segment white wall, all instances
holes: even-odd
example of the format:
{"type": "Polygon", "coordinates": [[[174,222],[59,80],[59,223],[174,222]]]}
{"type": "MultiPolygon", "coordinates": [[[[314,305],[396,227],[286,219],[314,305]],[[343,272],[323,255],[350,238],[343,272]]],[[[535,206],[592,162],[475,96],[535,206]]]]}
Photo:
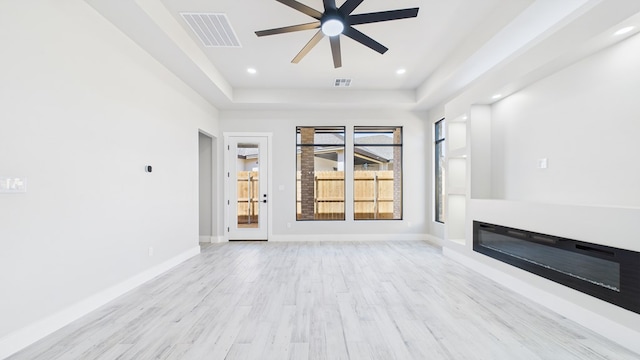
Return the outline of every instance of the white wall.
{"type": "MultiPolygon", "coordinates": [[[[343,167],[343,160],[342,158],[342,163],[328,159],[322,158],[316,156],[314,159],[314,171],[333,171],[337,168],[343,167]]],[[[298,155],[296,158],[296,169],[301,169],[301,156],[298,155]]],[[[337,155],[343,158],[343,151],[341,152],[337,155]]]]}
{"type": "Polygon", "coordinates": [[[334,168],[337,167],[337,162],[327,159],[316,157],[314,160],[314,171],[334,171],[334,168]]]}
{"type": "Polygon", "coordinates": [[[144,52],[81,0],[10,0],[0,2],[0,152],[0,176],[22,176],[28,178],[28,193],[0,195],[0,346],[11,335],[81,301],[198,247],[198,129],[217,134],[217,111],[144,52]],[[144,173],[144,165],[153,165],[153,173],[144,173]],[[154,256],[148,256],[148,247],[154,247],[154,256]]]}
{"type": "Polygon", "coordinates": [[[640,36],[635,36],[585,59],[495,104],[492,112],[493,142],[493,198],[563,204],[622,206],[640,207],[640,168],[637,164],[640,151],[640,101],[640,36]],[[537,169],[537,159],[548,158],[548,169],[537,169]]]}
{"type": "MultiPolygon", "coordinates": [[[[640,169],[637,157],[640,152],[640,102],[640,36],[636,35],[574,64],[493,105],[491,117],[492,165],[492,200],[472,200],[469,214],[472,219],[636,251],[640,251],[640,185],[640,169]],[[537,161],[541,158],[548,158],[548,169],[537,169],[537,161]]],[[[543,280],[537,282],[541,288],[580,303],[584,307],[626,326],[640,334],[640,316],[604,302],[543,280]]]]}
{"type": "MultiPolygon", "coordinates": [[[[471,115],[471,146],[469,159],[472,163],[470,178],[472,192],[466,208],[466,245],[456,247],[446,242],[444,253],[573,320],[640,353],[640,315],[472,251],[471,225],[473,220],[481,221],[636,251],[640,251],[640,186],[640,169],[637,158],[640,153],[640,123],[637,116],[640,112],[640,36],[636,35],[615,45],[593,54],[542,79],[492,105],[489,123],[475,124],[471,115]],[[492,168],[490,174],[477,171],[478,160],[492,168]],[[537,159],[548,158],[548,169],[537,169],[537,159]],[[486,152],[485,141],[490,141],[490,152],[486,152]],[[484,189],[487,178],[491,189],[484,189]]],[[[468,98],[468,93],[460,95],[460,99],[468,98]]],[[[451,103],[460,104],[457,98],[451,103]]]]}
{"type": "Polygon", "coordinates": [[[221,111],[220,122],[221,132],[241,132],[247,129],[257,132],[273,133],[270,189],[270,197],[272,226],[269,240],[273,241],[286,240],[300,241],[309,240],[328,240],[351,239],[355,240],[406,239],[423,239],[428,232],[430,220],[429,213],[430,196],[427,191],[431,183],[429,168],[430,144],[425,114],[400,111],[313,111],[221,111]],[[296,203],[296,126],[313,126],[315,125],[337,126],[345,125],[347,133],[346,160],[345,169],[353,169],[353,153],[352,146],[353,126],[366,125],[403,126],[403,179],[404,202],[403,221],[353,221],[352,185],[348,170],[346,185],[346,221],[296,221],[295,207],[296,203]]]}

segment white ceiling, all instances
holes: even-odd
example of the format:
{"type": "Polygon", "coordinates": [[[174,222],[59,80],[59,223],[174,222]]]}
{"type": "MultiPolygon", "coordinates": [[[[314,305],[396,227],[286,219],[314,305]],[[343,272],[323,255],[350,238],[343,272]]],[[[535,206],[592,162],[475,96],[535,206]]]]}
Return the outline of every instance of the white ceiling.
{"type": "MultiPolygon", "coordinates": [[[[298,88],[331,89],[336,78],[351,78],[353,89],[414,89],[447,58],[453,50],[485,20],[511,18],[531,0],[367,0],[354,10],[353,14],[417,7],[421,8],[417,18],[399,20],[356,26],[360,30],[390,49],[383,56],[345,36],[341,36],[343,66],[337,69],[333,67],[329,42],[326,36],[299,64],[292,64],[291,60],[318,30],[310,30],[257,38],[255,31],[311,22],[314,19],[274,0],[249,1],[227,0],[162,0],[162,2],[194,40],[198,41],[180,16],[179,12],[203,12],[226,13],[241,43],[242,48],[202,48],[208,58],[234,88],[298,88]],[[249,67],[257,68],[258,73],[252,76],[245,70],[249,67]],[[408,71],[401,77],[395,73],[398,68],[404,68],[408,71]]],[[[299,0],[303,3],[323,12],[323,0],[299,0]]],[[[338,7],[344,1],[337,0],[338,7]]]]}
{"type": "MultiPolygon", "coordinates": [[[[418,16],[414,18],[355,26],[361,31],[389,48],[385,54],[380,54],[346,37],[341,35],[343,67],[334,70],[328,38],[323,39],[299,64],[292,64],[291,60],[317,31],[311,30],[261,37],[255,35],[255,31],[310,22],[312,18],[274,0],[85,0],[103,15],[200,94],[220,109],[279,108],[375,107],[425,109],[458,93],[482,75],[551,35],[602,2],[639,2],[633,0],[365,0],[352,14],[420,7],[418,16]],[[240,48],[205,48],[181,16],[181,12],[225,13],[241,43],[240,48]],[[335,78],[351,78],[351,88],[333,88],[335,78]],[[256,75],[247,73],[249,67],[257,69],[256,75]],[[402,67],[407,72],[401,76],[395,72],[402,67]]],[[[323,11],[323,0],[297,0],[317,10],[323,11]]],[[[345,0],[336,0],[339,7],[345,0]]]]}

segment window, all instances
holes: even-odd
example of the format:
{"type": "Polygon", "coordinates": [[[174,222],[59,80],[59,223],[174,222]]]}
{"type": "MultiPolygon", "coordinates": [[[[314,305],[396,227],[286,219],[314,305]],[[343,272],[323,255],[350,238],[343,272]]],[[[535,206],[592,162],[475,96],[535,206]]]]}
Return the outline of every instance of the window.
{"type": "Polygon", "coordinates": [[[297,203],[296,220],[345,220],[345,190],[344,175],[345,127],[297,127],[297,203]]]}
{"type": "Polygon", "coordinates": [[[358,126],[354,128],[354,220],[402,219],[402,127],[380,127],[358,126]]]}
{"type": "Polygon", "coordinates": [[[435,221],[442,223],[445,221],[445,168],[445,142],[444,123],[444,119],[443,119],[435,123],[434,128],[435,139],[434,148],[435,159],[434,164],[435,168],[434,174],[435,182],[435,221]]]}

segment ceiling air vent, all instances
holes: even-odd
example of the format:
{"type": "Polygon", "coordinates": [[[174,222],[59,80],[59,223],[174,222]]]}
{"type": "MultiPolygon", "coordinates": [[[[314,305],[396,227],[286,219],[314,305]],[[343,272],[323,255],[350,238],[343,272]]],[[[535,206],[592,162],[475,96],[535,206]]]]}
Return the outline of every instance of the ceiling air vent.
{"type": "Polygon", "coordinates": [[[335,79],[334,87],[350,87],[352,79],[341,78],[337,78],[339,79],[335,79]]]}
{"type": "Polygon", "coordinates": [[[223,13],[181,13],[181,15],[202,43],[204,47],[241,47],[238,39],[234,31],[229,22],[227,15],[223,13]]]}

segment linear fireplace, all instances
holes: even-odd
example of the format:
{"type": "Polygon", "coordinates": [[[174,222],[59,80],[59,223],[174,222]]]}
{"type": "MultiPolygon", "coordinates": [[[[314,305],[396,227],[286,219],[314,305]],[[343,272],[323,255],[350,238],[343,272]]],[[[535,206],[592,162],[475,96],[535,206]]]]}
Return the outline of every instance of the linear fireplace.
{"type": "Polygon", "coordinates": [[[473,221],[473,249],[478,252],[572,288],[601,299],[634,312],[640,313],[640,253],[628,250],[616,248],[496,225],[473,221]]]}

